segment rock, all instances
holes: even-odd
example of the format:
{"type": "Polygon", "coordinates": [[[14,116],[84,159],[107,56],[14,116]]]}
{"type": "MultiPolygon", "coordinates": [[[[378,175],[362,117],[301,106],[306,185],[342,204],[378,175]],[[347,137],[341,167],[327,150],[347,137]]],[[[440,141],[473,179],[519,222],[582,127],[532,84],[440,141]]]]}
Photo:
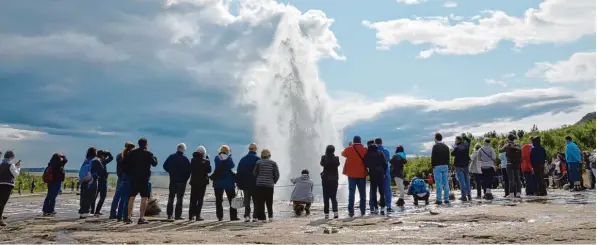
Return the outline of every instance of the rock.
{"type": "Polygon", "coordinates": [[[450,193],[449,196],[449,200],[454,201],[455,199],[455,195],[452,193],[450,193]]]}
{"type": "Polygon", "coordinates": [[[399,221],[394,222],[391,224],[401,224],[405,223],[401,220],[399,221]]]}
{"type": "Polygon", "coordinates": [[[154,198],[148,201],[147,210],[146,208],[145,215],[148,216],[155,216],[160,214],[161,210],[160,206],[159,208],[158,200],[154,198]]]}
{"type": "Polygon", "coordinates": [[[440,214],[440,213],[436,211],[431,210],[428,212],[432,215],[436,215],[440,214]]]}
{"type": "Polygon", "coordinates": [[[570,184],[565,184],[563,187],[564,190],[570,190],[570,184]]]}
{"type": "Polygon", "coordinates": [[[324,229],[324,234],[333,234],[338,233],[338,229],[334,227],[327,227],[325,228],[324,229]]]}

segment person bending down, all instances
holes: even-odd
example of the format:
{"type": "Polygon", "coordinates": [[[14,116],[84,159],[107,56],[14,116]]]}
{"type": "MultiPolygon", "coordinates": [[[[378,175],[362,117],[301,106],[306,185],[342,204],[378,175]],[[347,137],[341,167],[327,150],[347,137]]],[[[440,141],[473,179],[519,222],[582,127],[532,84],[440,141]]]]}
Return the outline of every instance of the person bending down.
{"type": "Polygon", "coordinates": [[[296,214],[298,216],[302,215],[302,212],[305,211],[306,215],[310,215],[310,207],[313,200],[313,183],[309,175],[309,170],[305,169],[301,171],[301,176],[293,179],[291,181],[294,185],[294,189],[291,196],[291,199],[293,203],[293,207],[296,214]]]}
{"type": "Polygon", "coordinates": [[[414,205],[416,206],[418,205],[418,201],[421,200],[425,201],[425,205],[429,205],[429,200],[430,194],[429,190],[425,183],[425,180],[420,178],[414,177],[411,182],[407,193],[408,195],[412,195],[414,200],[414,205]]]}

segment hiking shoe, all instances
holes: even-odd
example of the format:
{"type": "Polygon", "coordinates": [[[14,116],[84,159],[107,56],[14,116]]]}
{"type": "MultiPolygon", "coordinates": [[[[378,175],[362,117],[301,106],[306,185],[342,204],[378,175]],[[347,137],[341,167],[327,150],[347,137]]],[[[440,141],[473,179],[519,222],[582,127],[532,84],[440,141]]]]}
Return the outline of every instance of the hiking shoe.
{"type": "Polygon", "coordinates": [[[334,219],[338,219],[339,218],[339,214],[336,212],[335,212],[333,217],[334,219]]]}
{"type": "Polygon", "coordinates": [[[472,196],[471,195],[467,195],[467,201],[472,201],[472,196]]]}
{"type": "Polygon", "coordinates": [[[139,219],[137,223],[139,225],[145,224],[149,224],[149,222],[147,220],[143,219],[139,219]]]}
{"type": "Polygon", "coordinates": [[[379,214],[379,210],[377,208],[372,210],[371,209],[371,214],[374,215],[375,215],[379,214]]]}
{"type": "Polygon", "coordinates": [[[486,193],[483,198],[483,199],[488,200],[493,200],[494,198],[492,194],[493,193],[486,193]]]}
{"type": "Polygon", "coordinates": [[[184,220],[184,218],[182,217],[176,217],[175,220],[184,220]]]}
{"type": "Polygon", "coordinates": [[[450,201],[446,200],[445,199],[444,204],[450,204],[450,201]]]}
{"type": "Polygon", "coordinates": [[[238,221],[241,219],[237,217],[233,217],[235,218],[232,218],[229,220],[234,221],[238,221]]]}
{"type": "Polygon", "coordinates": [[[243,222],[249,222],[252,220],[248,217],[244,217],[245,221],[243,222]]]}
{"type": "Polygon", "coordinates": [[[117,222],[121,222],[122,220],[122,218],[118,217],[117,220],[117,222]]]}
{"type": "Polygon", "coordinates": [[[325,220],[329,219],[329,214],[325,214],[324,219],[327,219],[325,220]]]}
{"type": "Polygon", "coordinates": [[[95,215],[96,216],[103,216],[104,214],[100,212],[96,212],[95,215]]]}
{"type": "Polygon", "coordinates": [[[295,214],[298,216],[300,216],[304,210],[304,206],[302,205],[298,205],[295,209],[295,214]]]}
{"type": "Polygon", "coordinates": [[[311,213],[309,209],[306,209],[305,212],[306,215],[310,215],[310,213],[311,213]]]}
{"type": "Polygon", "coordinates": [[[88,216],[82,215],[80,215],[79,219],[86,219],[87,217],[88,216]]]}
{"type": "Polygon", "coordinates": [[[349,213],[348,217],[349,215],[349,218],[353,218],[354,217],[354,213],[349,213]]]}
{"type": "Polygon", "coordinates": [[[397,206],[400,207],[404,206],[405,203],[404,199],[400,198],[399,198],[397,202],[397,206]]]}
{"type": "Polygon", "coordinates": [[[459,199],[460,201],[465,202],[467,201],[467,198],[463,196],[460,198],[459,199]]]}
{"type": "Polygon", "coordinates": [[[4,226],[8,225],[2,220],[0,220],[0,226],[4,227],[4,226]]]}
{"type": "Polygon", "coordinates": [[[385,211],[383,209],[381,210],[380,211],[380,215],[385,215],[385,211]]]}
{"type": "Polygon", "coordinates": [[[441,205],[442,203],[442,201],[438,200],[434,203],[437,205],[441,205]]]}
{"type": "Polygon", "coordinates": [[[134,222],[130,219],[124,219],[124,223],[127,224],[131,224],[134,222]]]}
{"type": "Polygon", "coordinates": [[[173,218],[172,216],[168,216],[167,219],[168,220],[170,221],[174,219],[173,218]]]}
{"type": "Polygon", "coordinates": [[[199,221],[204,221],[204,219],[199,216],[196,216],[198,217],[194,220],[199,221]]]}

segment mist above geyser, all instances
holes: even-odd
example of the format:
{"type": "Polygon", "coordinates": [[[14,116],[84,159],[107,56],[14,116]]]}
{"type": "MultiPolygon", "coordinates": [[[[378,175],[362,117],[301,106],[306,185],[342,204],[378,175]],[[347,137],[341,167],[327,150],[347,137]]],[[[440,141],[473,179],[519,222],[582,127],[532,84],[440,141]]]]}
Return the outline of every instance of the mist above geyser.
{"type": "MultiPolygon", "coordinates": [[[[281,177],[278,185],[290,185],[290,178],[300,176],[301,169],[309,169],[312,180],[318,185],[321,181],[319,174],[322,169],[319,163],[327,145],[335,145],[337,154],[341,151],[340,134],[333,125],[330,110],[330,101],[326,92],[324,83],[319,79],[317,67],[318,54],[314,44],[302,31],[298,18],[292,18],[291,14],[285,14],[281,18],[271,45],[263,54],[262,61],[252,67],[245,77],[245,93],[243,97],[244,101],[252,105],[254,109],[253,117],[254,137],[261,149],[266,148],[270,149],[273,159],[279,164],[281,177]]],[[[288,198],[291,192],[292,188],[285,188],[276,190],[276,198],[288,198]]],[[[317,186],[314,190],[316,194],[321,192],[321,188],[317,186]]]]}

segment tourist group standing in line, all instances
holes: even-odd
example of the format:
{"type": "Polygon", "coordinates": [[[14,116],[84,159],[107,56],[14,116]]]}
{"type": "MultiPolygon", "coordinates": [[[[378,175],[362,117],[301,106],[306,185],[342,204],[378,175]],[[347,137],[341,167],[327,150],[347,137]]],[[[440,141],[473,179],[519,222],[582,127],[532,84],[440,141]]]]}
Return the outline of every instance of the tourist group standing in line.
{"type": "MultiPolygon", "coordinates": [[[[443,136],[436,132],[431,154],[433,181],[427,176],[413,177],[406,192],[404,167],[408,162],[403,145],[396,147],[392,155],[383,145],[381,138],[367,141],[365,147],[358,135],[340,153],[346,160],[341,172],[348,177],[348,217],[355,217],[355,194],[359,192],[358,212],[364,217],[368,205],[371,214],[384,214],[393,212],[391,182],[393,178],[398,188],[397,207],[405,206],[405,194],[413,196],[414,206],[423,201],[428,206],[430,194],[427,184],[436,183],[436,205],[450,204],[449,165],[452,156],[461,195],[459,201],[472,201],[470,177],[472,173],[476,183],[478,199],[492,200],[492,180],[496,173],[495,162],[499,157],[505,181],[504,186],[507,197],[518,198],[521,194],[521,170],[526,182],[526,195],[547,196],[546,184],[543,180],[546,173],[547,155],[538,136],[529,138],[529,143],[522,146],[516,143],[514,134],[509,135],[497,155],[487,138],[482,145],[477,143],[469,156],[471,139],[458,136],[452,149],[442,142],[443,136]],[[370,192],[366,193],[367,177],[370,183],[370,192]]],[[[201,213],[207,186],[211,180],[215,194],[216,216],[220,222],[224,218],[223,199],[225,193],[230,206],[229,211],[230,220],[240,220],[233,201],[237,195],[236,188],[243,192],[244,222],[272,221],[274,188],[280,177],[279,168],[268,149],[262,149],[259,155],[257,145],[253,143],[248,146],[248,152],[236,165],[230,154],[230,147],[222,145],[213,160],[215,168],[212,170],[206,148],[200,145],[189,160],[186,154],[187,148],[185,143],[177,144],[176,151],[164,161],[163,167],[170,177],[167,211],[168,219],[181,220],[184,194],[188,183],[191,187],[188,219],[192,221],[202,221],[201,213]]],[[[158,160],[148,148],[148,140],[140,138],[137,146],[130,142],[125,143],[124,149],[116,155],[117,184],[109,215],[110,219],[132,223],[134,201],[137,195],[141,196],[138,224],[149,223],[144,217],[151,194],[151,168],[158,165],[158,160]]],[[[85,219],[90,215],[99,216],[106,197],[108,173],[106,166],[115,159],[110,152],[90,147],[79,171],[80,195],[80,218],[85,219]]],[[[335,146],[328,145],[319,162],[323,170],[320,175],[323,189],[324,213],[326,219],[330,218],[330,201],[334,220],[339,217],[337,196],[340,160],[335,154],[335,146]]],[[[48,186],[48,191],[43,207],[43,216],[53,216],[57,197],[65,177],[64,169],[67,159],[63,154],[57,153],[51,157],[42,179],[48,186]]],[[[13,163],[14,151],[6,151],[0,165],[0,225],[5,225],[2,214],[20,170],[21,161],[13,163]]],[[[290,196],[296,215],[309,214],[313,200],[313,184],[308,169],[303,169],[298,177],[290,179],[295,188],[290,196]]],[[[568,177],[573,190],[581,190],[580,163],[584,157],[590,164],[592,174],[595,170],[595,154],[582,154],[568,135],[566,141],[565,166],[568,170],[568,177]]]]}

